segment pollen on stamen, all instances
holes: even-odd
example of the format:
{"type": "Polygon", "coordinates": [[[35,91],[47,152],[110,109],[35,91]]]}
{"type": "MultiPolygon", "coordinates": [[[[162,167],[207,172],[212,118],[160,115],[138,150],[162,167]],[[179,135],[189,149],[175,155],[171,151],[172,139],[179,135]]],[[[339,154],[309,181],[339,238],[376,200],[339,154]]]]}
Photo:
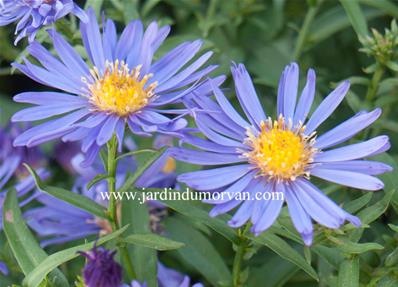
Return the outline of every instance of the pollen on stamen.
{"type": "Polygon", "coordinates": [[[87,85],[88,91],[88,97],[92,105],[94,110],[115,114],[119,116],[127,116],[132,113],[136,112],[146,106],[155,95],[153,90],[158,86],[156,82],[146,85],[152,74],[140,75],[141,65],[137,66],[131,70],[125,62],[116,60],[114,63],[106,62],[105,67],[105,71],[102,73],[95,67],[90,70],[91,75],[94,81],[90,81],[86,78],[81,79],[87,85]]]}
{"type": "Polygon", "coordinates": [[[263,176],[269,179],[275,179],[279,181],[294,181],[297,177],[302,176],[309,177],[309,166],[313,161],[314,154],[318,151],[313,146],[315,142],[315,133],[308,136],[304,134],[305,128],[301,123],[294,127],[290,119],[287,123],[281,115],[276,121],[272,121],[270,118],[260,123],[260,131],[254,132],[250,129],[247,130],[247,137],[244,142],[251,150],[247,152],[242,152],[242,155],[259,170],[258,176],[263,176]]]}

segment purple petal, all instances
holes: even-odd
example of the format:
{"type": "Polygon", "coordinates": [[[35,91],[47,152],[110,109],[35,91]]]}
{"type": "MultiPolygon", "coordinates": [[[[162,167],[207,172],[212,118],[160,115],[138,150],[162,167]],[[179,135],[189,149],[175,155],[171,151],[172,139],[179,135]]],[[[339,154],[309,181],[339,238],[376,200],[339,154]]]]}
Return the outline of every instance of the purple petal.
{"type": "MultiPolygon", "coordinates": [[[[283,98],[283,109],[281,112],[282,115],[288,120],[290,119],[293,120],[297,97],[298,86],[299,76],[299,66],[295,63],[291,63],[286,67],[286,71],[284,77],[283,98]]],[[[280,112],[278,114],[279,117],[280,112]]]]}
{"type": "Polygon", "coordinates": [[[251,79],[243,64],[239,64],[238,66],[233,66],[231,69],[232,74],[234,79],[236,92],[241,106],[252,124],[259,127],[261,121],[266,119],[266,117],[256,93],[251,79]]]}
{"type": "Polygon", "coordinates": [[[107,120],[104,122],[96,140],[97,144],[100,146],[104,145],[106,143],[111,139],[113,134],[114,134],[116,126],[120,118],[117,116],[109,116],[107,120]]]}
{"type": "Polygon", "coordinates": [[[83,121],[80,122],[76,124],[76,127],[91,128],[93,128],[99,125],[105,121],[108,117],[109,116],[105,113],[100,112],[98,113],[93,113],[83,121]]]}
{"type": "Polygon", "coordinates": [[[186,143],[204,150],[223,154],[237,154],[236,148],[232,147],[229,147],[212,142],[195,136],[189,134],[185,134],[183,140],[182,138],[182,143],[186,143]]]}
{"type": "Polygon", "coordinates": [[[155,51],[153,44],[156,39],[158,32],[158,26],[156,22],[152,22],[147,28],[143,36],[138,58],[138,63],[142,65],[142,66],[141,70],[142,74],[146,74],[149,72],[149,68],[155,51]]]}
{"type": "Polygon", "coordinates": [[[353,117],[334,128],[316,139],[315,147],[319,149],[324,149],[336,145],[345,141],[349,139],[356,134],[370,125],[376,120],[378,119],[381,114],[381,109],[376,109],[369,113],[362,113],[353,117]]]}
{"type": "Polygon", "coordinates": [[[221,90],[213,83],[213,80],[211,80],[212,89],[213,89],[215,97],[216,97],[217,101],[224,112],[230,119],[240,126],[245,129],[250,126],[240,115],[231,104],[229,100],[225,97],[221,90]]]}
{"type": "Polygon", "coordinates": [[[161,92],[169,90],[176,86],[191,75],[203,65],[211,57],[213,53],[211,52],[207,52],[200,57],[190,65],[186,68],[163,83],[160,83],[156,90],[157,93],[161,93],[161,92]]]}
{"type": "Polygon", "coordinates": [[[384,186],[383,182],[379,179],[375,177],[369,175],[356,172],[347,171],[341,170],[324,169],[320,167],[317,167],[311,170],[311,174],[315,176],[323,179],[329,181],[339,184],[355,188],[374,191],[375,190],[381,190],[384,186]]]}
{"type": "Polygon", "coordinates": [[[315,95],[316,77],[315,71],[313,69],[309,69],[307,75],[307,81],[305,86],[303,90],[298,103],[296,109],[294,116],[294,123],[295,125],[299,123],[299,122],[304,123],[308,115],[312,105],[314,98],[315,95]]]}
{"type": "Polygon", "coordinates": [[[53,41],[54,47],[64,64],[72,71],[76,72],[80,76],[84,76],[89,74],[89,69],[88,67],[81,57],[69,43],[63,39],[63,37],[54,30],[51,30],[50,35],[53,41]]]}
{"type": "Polygon", "coordinates": [[[40,144],[47,141],[54,139],[58,137],[61,137],[71,129],[71,125],[82,118],[86,116],[90,111],[83,109],[74,112],[63,117],[55,119],[34,127],[24,132],[17,137],[14,141],[14,146],[22,146],[26,145],[29,147],[40,144]]]}
{"type": "Polygon", "coordinates": [[[228,212],[240,204],[242,200],[238,200],[234,199],[235,200],[232,200],[222,204],[220,204],[216,206],[210,211],[209,215],[212,217],[218,216],[219,214],[223,214],[228,212]]]}
{"type": "Polygon", "coordinates": [[[228,154],[220,154],[216,153],[199,151],[183,148],[170,148],[170,155],[176,159],[180,161],[186,162],[199,165],[218,165],[235,163],[242,162],[246,162],[247,160],[238,155],[228,154]]]}
{"type": "Polygon", "coordinates": [[[185,183],[194,189],[201,190],[211,190],[223,187],[228,185],[234,182],[242,177],[250,171],[251,165],[245,164],[241,164],[243,165],[238,165],[219,168],[207,170],[191,172],[183,174],[178,177],[178,180],[185,183]]]}
{"type": "Polygon", "coordinates": [[[334,149],[319,153],[314,158],[315,162],[334,162],[352,160],[358,159],[373,155],[380,152],[385,151],[385,147],[389,147],[389,140],[388,136],[378,136],[367,141],[355,144],[349,145],[339,148],[334,149]]]}
{"type": "Polygon", "coordinates": [[[287,187],[285,193],[286,200],[291,219],[294,225],[297,230],[301,235],[306,245],[309,246],[312,244],[313,236],[313,228],[310,216],[306,212],[298,200],[293,190],[290,189],[290,187],[287,187]]]}
{"type": "MultiPolygon", "coordinates": [[[[314,216],[318,214],[322,216],[324,220],[336,226],[331,228],[336,228],[343,224],[346,219],[356,226],[360,226],[360,220],[356,217],[347,213],[340,207],[325,195],[316,187],[308,181],[303,179],[297,179],[293,186],[297,196],[302,205],[309,215],[316,220],[314,216]],[[315,208],[314,214],[310,214],[310,208],[315,208]],[[328,215],[321,215],[327,211],[328,215]],[[333,222],[337,220],[337,225],[333,222]]],[[[319,221],[318,222],[327,226],[327,225],[319,221]]]]}
{"type": "Polygon", "coordinates": [[[250,172],[235,182],[230,186],[226,189],[220,193],[220,198],[218,199],[212,199],[204,200],[203,202],[210,204],[222,204],[232,200],[245,189],[249,191],[253,190],[254,192],[255,186],[252,182],[255,176],[255,172],[250,172]]]}
{"type": "Polygon", "coordinates": [[[342,209],[340,208],[333,202],[319,191],[317,189],[313,189],[311,186],[303,185],[299,182],[292,184],[292,189],[301,205],[308,215],[309,215],[317,222],[329,228],[338,228],[344,221],[343,215],[344,213],[342,209]],[[338,207],[338,211],[336,214],[335,212],[338,207]]]}
{"type": "Polygon", "coordinates": [[[84,98],[63,93],[53,92],[25,92],[15,95],[13,98],[14,101],[22,103],[28,103],[38,105],[49,105],[70,104],[87,103],[87,99],[84,98]]]}
{"type": "Polygon", "coordinates": [[[305,129],[306,134],[310,134],[331,115],[341,102],[344,98],[349,89],[350,85],[349,81],[344,81],[324,99],[315,111],[314,111],[306,125],[306,131],[305,129]]]}
{"type": "MultiPolygon", "coordinates": [[[[269,200],[269,202],[266,207],[261,217],[258,221],[251,229],[252,232],[257,236],[264,231],[270,227],[275,221],[279,215],[280,212],[284,201],[279,199],[277,200],[269,200]]],[[[276,183],[274,192],[278,192],[285,193],[284,188],[282,184],[280,183],[276,183]]]]}
{"type": "Polygon", "coordinates": [[[63,105],[58,104],[56,105],[52,105],[32,107],[24,109],[14,114],[11,120],[14,122],[27,122],[40,120],[55,116],[61,115],[78,109],[86,106],[86,103],[66,103],[63,105]]]}
{"type": "Polygon", "coordinates": [[[352,161],[347,161],[335,162],[323,163],[317,168],[321,169],[349,171],[361,173],[369,175],[377,175],[392,171],[393,169],[392,167],[386,164],[380,162],[363,160],[356,160],[352,161]]]}
{"type": "Polygon", "coordinates": [[[205,136],[206,136],[212,141],[221,145],[229,146],[230,147],[241,147],[245,148],[245,145],[244,145],[240,142],[231,139],[219,134],[211,129],[205,122],[201,121],[201,119],[200,115],[197,115],[196,120],[197,118],[196,123],[198,127],[205,136]]]}
{"type": "Polygon", "coordinates": [[[132,49],[137,49],[136,47],[140,42],[142,37],[143,27],[141,21],[137,20],[130,22],[123,31],[117,44],[115,55],[116,53],[116,58],[122,60],[126,58],[132,51],[132,49]]]}
{"type": "Polygon", "coordinates": [[[232,218],[232,219],[228,221],[228,225],[235,228],[241,227],[244,224],[249,220],[252,214],[253,209],[255,201],[253,200],[247,200],[243,202],[243,203],[239,208],[232,218]]]}
{"type": "Polygon", "coordinates": [[[97,22],[96,17],[94,10],[90,8],[87,13],[89,20],[87,23],[81,22],[80,29],[82,36],[83,43],[90,59],[95,66],[101,72],[103,72],[105,68],[105,60],[101,38],[99,27],[97,22]]]}

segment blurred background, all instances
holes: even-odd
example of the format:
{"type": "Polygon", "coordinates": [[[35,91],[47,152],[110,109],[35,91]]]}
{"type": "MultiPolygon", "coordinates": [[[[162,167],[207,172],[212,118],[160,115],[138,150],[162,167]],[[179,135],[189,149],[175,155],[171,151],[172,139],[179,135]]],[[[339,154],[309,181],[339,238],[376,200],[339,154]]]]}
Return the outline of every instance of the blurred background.
{"type": "MultiPolygon", "coordinates": [[[[383,115],[373,126],[356,138],[365,138],[378,134],[389,134],[392,144],[389,157],[381,159],[395,165],[398,149],[398,77],[398,30],[393,20],[398,17],[398,1],[392,0],[220,0],[150,0],[146,1],[132,0],[93,0],[76,2],[82,7],[94,6],[100,18],[103,11],[121,27],[133,19],[140,18],[147,24],[154,20],[173,26],[171,34],[156,57],[183,41],[200,38],[205,41],[204,50],[214,50],[212,62],[221,65],[213,75],[224,74],[229,77],[224,86],[227,95],[233,96],[229,67],[232,61],[244,63],[252,76],[259,96],[269,116],[275,115],[276,89],[280,75],[285,65],[292,61],[299,62],[302,88],[307,68],[314,68],[317,74],[317,93],[315,107],[341,80],[350,79],[352,87],[346,99],[322,129],[329,129],[361,110],[370,110],[376,107],[383,107],[383,115]]],[[[248,286],[334,286],[336,265],[335,258],[324,249],[314,252],[322,255],[317,267],[321,280],[319,284],[294,265],[267,250],[262,250],[253,257],[248,286]]],[[[5,124],[14,111],[21,109],[21,105],[12,102],[12,96],[23,91],[37,91],[44,88],[12,69],[9,64],[14,61],[19,62],[25,55],[26,39],[13,47],[15,25],[0,28],[0,109],[1,125],[5,124]]],[[[383,252],[365,256],[361,269],[362,283],[366,286],[398,286],[398,276],[395,266],[385,266],[385,259],[396,250],[398,240],[388,231],[387,222],[397,224],[398,199],[394,197],[391,208],[374,223],[364,236],[368,240],[376,241],[386,246],[383,252]]],[[[71,15],[57,22],[56,27],[78,49],[82,51],[77,20],[71,15]]],[[[346,202],[358,198],[362,193],[352,191],[336,194],[336,188],[330,185],[328,191],[339,202],[346,202]]],[[[221,238],[215,238],[213,242],[226,261],[232,258],[230,249],[221,238]]],[[[36,38],[50,48],[46,33],[42,31],[36,38]]],[[[383,194],[376,194],[371,201],[376,204],[383,198],[383,194]]],[[[396,175],[389,175],[389,180],[396,179],[396,175]]],[[[232,102],[236,102],[236,97],[231,97],[232,102]]]]}

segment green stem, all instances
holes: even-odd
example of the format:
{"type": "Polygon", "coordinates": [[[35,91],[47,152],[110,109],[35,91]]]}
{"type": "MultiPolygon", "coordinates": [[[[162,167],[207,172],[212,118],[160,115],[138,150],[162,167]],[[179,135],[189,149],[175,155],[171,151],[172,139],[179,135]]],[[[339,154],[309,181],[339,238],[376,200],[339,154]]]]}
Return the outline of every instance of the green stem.
{"type": "Polygon", "coordinates": [[[366,98],[366,99],[370,104],[376,95],[378,90],[379,83],[381,80],[383,76],[384,72],[384,66],[380,64],[378,64],[377,62],[375,71],[368,87],[366,98]]]}
{"type": "Polygon", "coordinates": [[[245,236],[246,232],[249,230],[250,226],[248,223],[243,230],[239,229],[238,232],[239,241],[233,264],[232,272],[233,282],[233,286],[235,287],[239,287],[243,286],[243,283],[241,278],[242,268],[242,263],[245,255],[248,249],[248,245],[249,241],[248,240],[245,236]]]}
{"type": "Polygon", "coordinates": [[[310,26],[312,23],[323,1],[324,0],[318,0],[315,6],[311,6],[308,11],[305,17],[303,24],[299,33],[296,46],[294,51],[293,58],[294,60],[298,61],[302,52],[304,45],[310,26]]]}
{"type": "Polygon", "coordinates": [[[107,145],[108,147],[108,157],[107,161],[108,173],[108,192],[111,194],[110,199],[108,212],[110,217],[113,231],[119,229],[119,224],[117,212],[117,206],[116,197],[111,195],[116,192],[116,174],[117,162],[116,158],[117,154],[117,141],[114,135],[107,145]]]}
{"type": "MultiPolygon", "coordinates": [[[[108,179],[108,189],[109,193],[111,193],[108,211],[113,232],[120,228],[118,214],[118,208],[115,196],[111,194],[116,192],[116,181],[117,159],[117,148],[118,144],[116,136],[114,135],[107,145],[108,149],[107,165],[108,179]]],[[[119,251],[123,260],[127,273],[131,279],[136,279],[136,274],[133,267],[132,262],[125,244],[119,244],[119,251]]]]}

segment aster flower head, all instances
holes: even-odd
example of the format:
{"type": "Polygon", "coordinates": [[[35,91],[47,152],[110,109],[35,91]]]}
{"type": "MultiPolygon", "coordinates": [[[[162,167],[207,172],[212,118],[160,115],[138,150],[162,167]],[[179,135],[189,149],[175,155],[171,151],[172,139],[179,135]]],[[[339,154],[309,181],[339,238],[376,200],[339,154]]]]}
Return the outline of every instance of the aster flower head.
{"type": "Polygon", "coordinates": [[[80,252],[80,254],[87,258],[87,262],[83,270],[83,276],[84,282],[87,287],[96,287],[100,286],[105,287],[119,287],[122,282],[122,267],[114,259],[116,251],[107,250],[103,247],[99,247],[95,245],[91,251],[87,252],[80,252]]]}
{"type": "Polygon", "coordinates": [[[37,33],[42,26],[46,26],[52,24],[61,18],[68,14],[73,14],[80,18],[83,21],[87,21],[87,17],[84,11],[80,8],[71,0],[0,0],[0,26],[4,26],[14,22],[18,22],[16,27],[15,34],[18,34],[15,44],[21,39],[27,36],[29,37],[29,42],[33,41],[37,33]]]}
{"type": "Polygon", "coordinates": [[[276,118],[267,117],[260,103],[249,75],[243,64],[231,67],[237,97],[246,117],[242,117],[233,107],[218,87],[214,87],[215,102],[209,97],[193,97],[185,101],[188,107],[198,107],[212,112],[197,114],[195,118],[198,128],[208,139],[204,139],[191,135],[184,138],[185,142],[201,150],[193,150],[185,147],[172,149],[171,153],[176,159],[200,165],[229,165],[212,169],[187,173],[179,176],[178,180],[199,191],[221,191],[222,199],[206,201],[215,205],[209,215],[214,216],[228,212],[239,206],[229,223],[233,227],[239,227],[251,220],[251,231],[257,235],[270,227],[279,214],[285,200],[294,225],[307,245],[312,244],[313,234],[312,220],[329,228],[339,228],[346,220],[357,226],[361,224],[359,218],[347,213],[310,182],[311,177],[316,177],[345,186],[367,190],[378,190],[383,188],[383,182],[374,176],[392,170],[389,166],[379,162],[363,159],[386,151],[390,146],[388,136],[379,136],[363,142],[359,142],[341,147],[336,146],[350,139],[356,134],[372,124],[381,114],[381,109],[376,109],[370,112],[362,111],[325,133],[318,135],[317,129],[334,111],[342,101],[349,88],[349,81],[344,81],[323,100],[309,117],[315,94],[315,73],[311,68],[308,72],[306,84],[298,100],[299,67],[295,62],[285,67],[279,83],[276,118]],[[265,193],[283,195],[261,200],[265,193]],[[243,192],[248,192],[253,200],[246,200],[241,196],[243,192]]]}
{"type": "Polygon", "coordinates": [[[186,120],[181,117],[185,111],[177,110],[162,110],[163,106],[177,102],[185,95],[191,91],[197,82],[215,68],[215,66],[202,67],[211,55],[211,51],[192,61],[201,48],[201,41],[186,42],[179,45],[155,61],[154,54],[166,38],[170,30],[168,26],[160,27],[153,21],[144,32],[142,21],[136,20],[127,25],[120,37],[117,37],[115,23],[109,19],[105,22],[101,33],[94,11],[90,9],[88,13],[88,23],[81,23],[81,32],[84,46],[90,60],[89,64],[85,63],[75,50],[54,29],[50,33],[58,58],[55,57],[36,41],[28,47],[30,54],[40,62],[42,66],[34,65],[26,59],[24,64],[13,65],[31,78],[45,85],[61,90],[63,92],[32,92],[19,94],[14,97],[15,101],[33,104],[35,107],[25,109],[15,114],[12,121],[33,121],[47,119],[45,123],[35,126],[17,138],[14,143],[17,146],[34,146],[60,137],[64,141],[81,141],[81,149],[87,156],[87,165],[93,162],[101,147],[116,133],[120,148],[127,123],[131,132],[140,136],[149,136],[156,132],[161,134],[178,135],[180,130],[186,126],[186,120]],[[170,113],[183,113],[173,118],[165,115],[170,113]],[[57,119],[48,119],[56,115],[57,119]]]}

